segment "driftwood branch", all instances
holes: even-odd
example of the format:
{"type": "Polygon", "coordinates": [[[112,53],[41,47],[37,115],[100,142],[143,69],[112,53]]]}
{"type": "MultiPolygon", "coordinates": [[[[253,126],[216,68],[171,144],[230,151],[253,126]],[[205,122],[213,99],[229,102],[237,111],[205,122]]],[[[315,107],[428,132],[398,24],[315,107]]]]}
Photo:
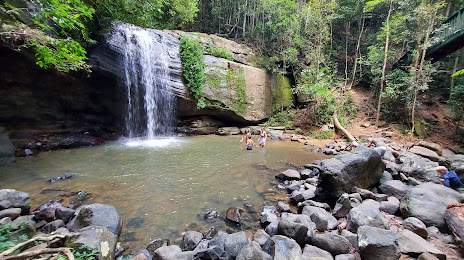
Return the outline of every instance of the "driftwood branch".
{"type": "Polygon", "coordinates": [[[356,140],[353,135],[352,135],[341,125],[339,121],[336,113],[333,114],[333,118],[334,124],[336,129],[340,130],[346,137],[350,142],[355,142],[356,140]]]}
{"type": "Polygon", "coordinates": [[[56,239],[63,239],[67,236],[65,235],[52,235],[54,236],[46,237],[36,237],[28,240],[13,247],[8,250],[7,250],[0,254],[0,258],[0,259],[4,259],[2,257],[4,257],[22,248],[23,247],[36,241],[49,242],[51,241],[56,242],[56,239]]]}
{"type": "Polygon", "coordinates": [[[65,255],[68,259],[69,260],[75,260],[74,256],[69,248],[47,248],[39,250],[26,252],[17,255],[11,256],[9,256],[1,258],[3,260],[14,260],[25,259],[43,254],[57,253],[61,253],[65,255]]]}

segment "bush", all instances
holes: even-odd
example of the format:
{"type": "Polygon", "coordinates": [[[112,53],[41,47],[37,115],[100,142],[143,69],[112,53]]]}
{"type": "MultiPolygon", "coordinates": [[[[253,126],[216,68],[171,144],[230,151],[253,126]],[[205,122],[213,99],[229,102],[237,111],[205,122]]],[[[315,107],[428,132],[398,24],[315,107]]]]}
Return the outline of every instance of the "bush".
{"type": "Polygon", "coordinates": [[[306,135],[312,137],[316,139],[328,139],[332,138],[333,134],[333,132],[331,131],[314,132],[311,131],[306,134],[306,135]]]}
{"type": "MultiPolygon", "coordinates": [[[[183,35],[180,39],[180,53],[182,64],[183,75],[187,82],[187,86],[190,92],[196,100],[200,100],[202,95],[202,91],[205,81],[205,75],[204,71],[205,65],[203,59],[204,47],[198,42],[187,37],[188,36],[183,35]]],[[[204,102],[199,102],[197,107],[202,108],[204,102]]]]}
{"type": "Polygon", "coordinates": [[[229,51],[225,48],[217,48],[212,46],[208,48],[208,53],[212,55],[213,56],[226,59],[232,61],[233,61],[233,57],[229,51]]]}

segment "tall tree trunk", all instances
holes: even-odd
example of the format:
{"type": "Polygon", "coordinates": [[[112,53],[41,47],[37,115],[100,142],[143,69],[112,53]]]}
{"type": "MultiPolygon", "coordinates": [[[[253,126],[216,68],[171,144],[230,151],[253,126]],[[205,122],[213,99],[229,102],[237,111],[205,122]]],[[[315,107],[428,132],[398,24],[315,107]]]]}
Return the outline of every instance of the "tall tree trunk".
{"type": "Polygon", "coordinates": [[[393,0],[391,0],[389,10],[387,17],[386,25],[387,27],[386,39],[385,48],[385,54],[383,66],[382,71],[381,83],[379,95],[378,102],[375,125],[378,126],[379,119],[380,115],[381,102],[382,94],[384,88],[385,80],[385,75],[388,58],[389,41],[390,35],[390,25],[389,25],[391,14],[393,7],[393,0]]]}
{"type": "Polygon", "coordinates": [[[344,84],[346,87],[348,80],[348,39],[350,27],[350,22],[347,23],[346,31],[346,35],[345,50],[345,84],[344,84]]]}
{"type": "Polygon", "coordinates": [[[365,20],[363,16],[362,21],[362,23],[358,38],[356,49],[355,58],[353,68],[351,83],[350,84],[349,89],[351,89],[354,83],[355,77],[357,70],[357,66],[359,57],[361,57],[360,52],[360,45],[362,36],[364,29],[364,22],[365,20]]]}

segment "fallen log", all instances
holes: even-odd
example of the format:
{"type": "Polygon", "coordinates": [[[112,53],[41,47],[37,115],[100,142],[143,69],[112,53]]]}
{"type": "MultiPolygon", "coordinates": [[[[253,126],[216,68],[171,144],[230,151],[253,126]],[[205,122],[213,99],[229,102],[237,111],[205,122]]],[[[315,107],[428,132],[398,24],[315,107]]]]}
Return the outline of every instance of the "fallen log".
{"type": "Polygon", "coordinates": [[[333,114],[333,118],[334,124],[336,129],[342,132],[350,142],[355,142],[356,140],[353,135],[352,135],[341,125],[339,121],[336,113],[333,114]]]}

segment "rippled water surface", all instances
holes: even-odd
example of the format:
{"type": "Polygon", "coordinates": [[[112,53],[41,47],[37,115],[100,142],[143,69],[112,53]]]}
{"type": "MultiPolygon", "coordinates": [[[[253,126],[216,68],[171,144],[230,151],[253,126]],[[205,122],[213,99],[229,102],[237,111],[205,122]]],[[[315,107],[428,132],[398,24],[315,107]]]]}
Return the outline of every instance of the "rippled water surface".
{"type": "Polygon", "coordinates": [[[220,229],[228,228],[221,219],[212,224],[204,222],[203,215],[211,209],[223,214],[230,207],[243,207],[246,203],[258,208],[264,205],[274,205],[277,198],[284,196],[276,190],[277,181],[273,177],[279,172],[288,168],[291,164],[301,166],[314,160],[328,158],[323,155],[313,153],[303,145],[288,141],[269,141],[265,149],[254,147],[252,151],[246,151],[238,136],[225,137],[211,136],[152,140],[148,142],[133,140],[123,140],[97,147],[45,152],[36,157],[18,159],[16,163],[0,169],[1,174],[0,187],[15,189],[28,192],[33,200],[33,207],[52,199],[69,199],[61,195],[79,191],[92,193],[84,204],[101,203],[114,205],[123,217],[123,228],[121,239],[134,250],[142,249],[151,239],[160,238],[178,239],[184,230],[213,225],[220,229]],[[46,182],[50,178],[71,174],[73,178],[54,183],[46,182]]]}

